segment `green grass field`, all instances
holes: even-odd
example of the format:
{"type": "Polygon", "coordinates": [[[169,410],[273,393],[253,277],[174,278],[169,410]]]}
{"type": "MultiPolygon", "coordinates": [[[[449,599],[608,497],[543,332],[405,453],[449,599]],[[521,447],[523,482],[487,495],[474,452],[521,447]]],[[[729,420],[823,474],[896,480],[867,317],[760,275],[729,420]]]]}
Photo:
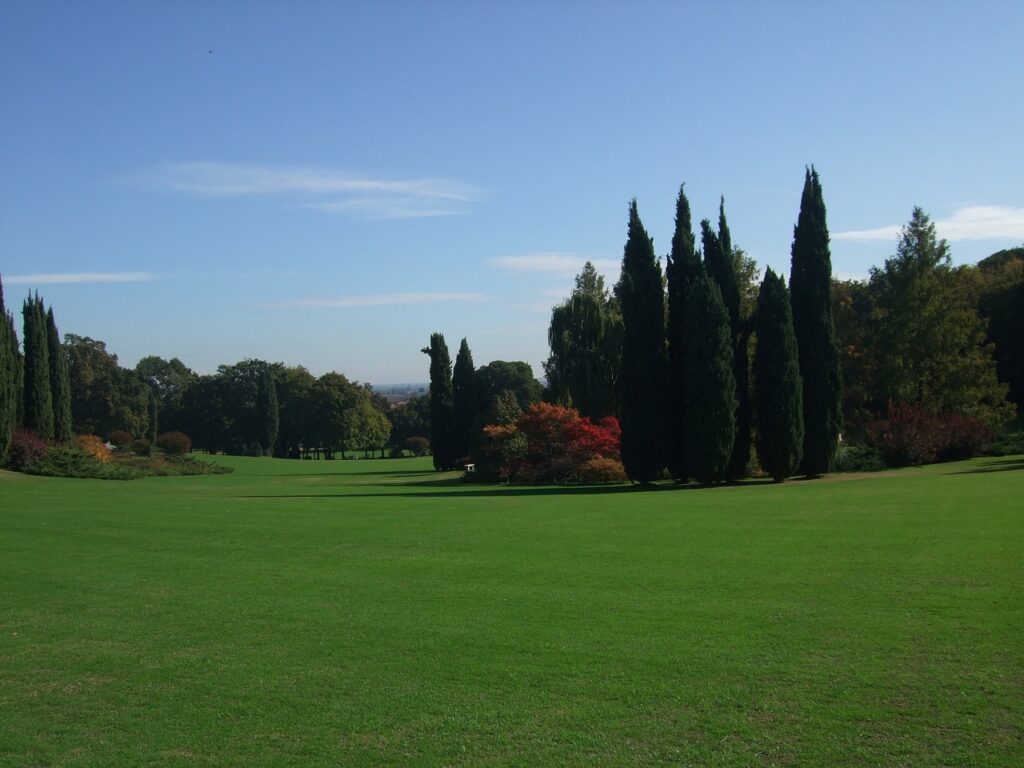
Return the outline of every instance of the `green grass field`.
{"type": "Polygon", "coordinates": [[[324,462],[218,458],[236,469],[233,475],[104,482],[0,474],[0,766],[679,766],[1024,766],[1024,459],[1012,456],[870,476],[707,489],[517,488],[465,485],[430,471],[424,460],[324,462]]]}

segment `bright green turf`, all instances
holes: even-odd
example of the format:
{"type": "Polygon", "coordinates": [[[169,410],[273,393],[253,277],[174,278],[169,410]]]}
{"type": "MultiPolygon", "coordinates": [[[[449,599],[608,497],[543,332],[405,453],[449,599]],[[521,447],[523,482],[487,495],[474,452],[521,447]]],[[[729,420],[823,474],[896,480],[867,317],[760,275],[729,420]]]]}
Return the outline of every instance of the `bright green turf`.
{"type": "Polygon", "coordinates": [[[614,766],[619,765],[1024,766],[1024,458],[982,460],[878,476],[710,489],[534,489],[469,486],[438,479],[422,460],[326,462],[232,459],[233,475],[108,482],[0,475],[0,765],[133,766],[614,766]]]}

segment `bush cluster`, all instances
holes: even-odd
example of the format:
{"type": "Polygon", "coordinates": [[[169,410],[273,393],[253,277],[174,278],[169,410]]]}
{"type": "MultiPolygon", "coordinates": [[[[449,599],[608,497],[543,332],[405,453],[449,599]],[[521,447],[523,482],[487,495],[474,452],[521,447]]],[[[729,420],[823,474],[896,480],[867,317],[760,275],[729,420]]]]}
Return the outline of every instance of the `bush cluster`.
{"type": "Polygon", "coordinates": [[[8,461],[9,468],[19,471],[26,471],[34,464],[45,455],[49,446],[47,442],[29,430],[19,429],[13,432],[9,448],[8,461]]]}
{"type": "Polygon", "coordinates": [[[162,449],[165,453],[173,455],[183,455],[188,454],[191,450],[192,445],[191,440],[186,434],[178,431],[172,431],[160,434],[157,439],[157,446],[162,449]]]}
{"type": "Polygon", "coordinates": [[[909,404],[897,405],[890,403],[886,415],[868,423],[866,430],[870,444],[877,449],[887,466],[894,467],[925,464],[940,461],[968,458],[979,454],[985,444],[992,440],[992,432],[987,426],[977,419],[957,414],[933,414],[918,406],[909,404]]]}

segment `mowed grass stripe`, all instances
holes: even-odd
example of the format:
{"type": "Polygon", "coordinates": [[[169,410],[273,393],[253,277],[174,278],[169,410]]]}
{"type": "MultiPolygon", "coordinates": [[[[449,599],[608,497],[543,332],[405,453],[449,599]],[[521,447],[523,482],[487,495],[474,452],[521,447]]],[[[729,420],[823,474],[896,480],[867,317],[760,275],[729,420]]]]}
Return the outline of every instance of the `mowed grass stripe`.
{"type": "Polygon", "coordinates": [[[110,482],[3,476],[0,481],[0,759],[3,765],[1018,765],[1024,755],[1024,531],[1021,463],[986,460],[866,477],[710,489],[512,488],[466,485],[432,473],[425,461],[300,462],[217,457],[236,468],[234,475],[110,482]]]}

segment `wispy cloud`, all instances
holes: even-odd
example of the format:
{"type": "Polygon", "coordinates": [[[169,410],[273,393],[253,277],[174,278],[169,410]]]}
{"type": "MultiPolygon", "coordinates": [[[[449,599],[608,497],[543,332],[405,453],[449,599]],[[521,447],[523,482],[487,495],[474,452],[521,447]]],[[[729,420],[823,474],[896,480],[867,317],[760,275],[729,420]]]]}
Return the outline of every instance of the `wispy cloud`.
{"type": "Polygon", "coordinates": [[[400,292],[396,293],[375,294],[332,298],[305,298],[288,301],[269,303],[261,306],[270,309],[310,309],[414,305],[440,303],[481,302],[487,298],[482,294],[475,293],[412,292],[400,292]]]}
{"type": "MultiPolygon", "coordinates": [[[[972,240],[996,240],[1003,239],[1024,241],[1024,208],[1017,208],[1006,206],[981,206],[975,205],[960,208],[947,218],[934,221],[938,236],[951,241],[972,240]]],[[[842,232],[832,234],[832,240],[851,241],[890,241],[900,237],[901,225],[890,225],[873,229],[842,232]]]]}
{"type": "Polygon", "coordinates": [[[327,168],[286,166],[260,166],[210,162],[187,162],[160,165],[130,176],[132,182],[207,198],[274,197],[305,198],[296,206],[318,210],[341,212],[371,218],[403,218],[458,215],[468,211],[470,204],[480,199],[482,190],[463,181],[445,178],[406,178],[392,179],[354,174],[327,168]]]}
{"type": "Polygon", "coordinates": [[[144,282],[156,280],[155,274],[145,272],[130,272],[108,273],[83,272],[79,273],[50,273],[7,276],[3,277],[4,282],[11,285],[23,284],[30,285],[55,284],[104,283],[144,282]]]}
{"type": "Polygon", "coordinates": [[[620,263],[613,259],[592,258],[585,255],[572,252],[553,252],[538,252],[490,258],[489,263],[498,268],[510,271],[529,273],[576,274],[581,270],[587,261],[591,262],[599,272],[617,272],[620,263]]]}

